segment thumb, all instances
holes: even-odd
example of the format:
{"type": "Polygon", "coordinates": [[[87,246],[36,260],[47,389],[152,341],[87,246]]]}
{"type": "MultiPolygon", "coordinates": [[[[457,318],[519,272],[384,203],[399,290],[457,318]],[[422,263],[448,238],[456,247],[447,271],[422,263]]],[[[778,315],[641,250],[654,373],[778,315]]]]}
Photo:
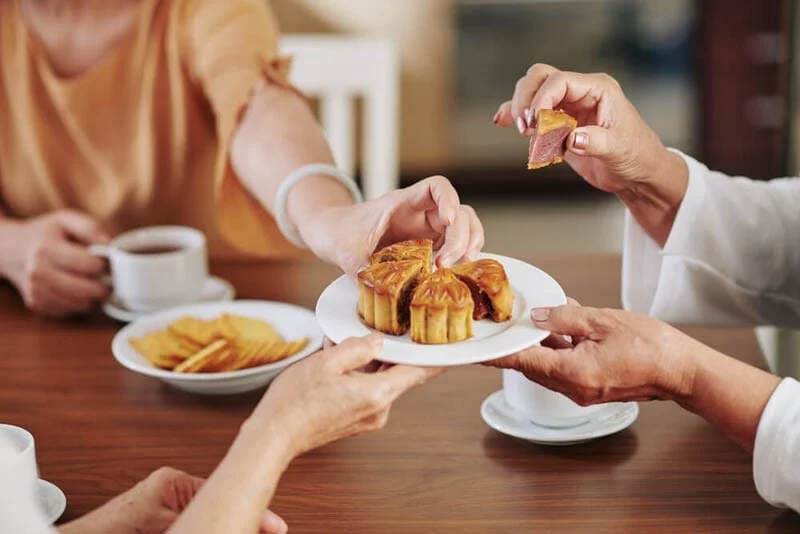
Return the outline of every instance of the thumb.
{"type": "Polygon", "coordinates": [[[65,233],[72,238],[86,245],[95,244],[103,244],[108,242],[109,238],[102,230],[99,224],[92,218],[82,213],[74,211],[64,211],[57,214],[57,222],[65,233]]]}
{"type": "Polygon", "coordinates": [[[288,532],[288,527],[285,521],[279,516],[270,510],[266,510],[261,518],[259,534],[284,534],[288,532]]]}
{"type": "Polygon", "coordinates": [[[566,305],[552,308],[534,308],[531,312],[531,319],[537,327],[547,330],[555,334],[585,337],[590,337],[597,332],[597,326],[600,322],[600,317],[604,312],[598,309],[571,305],[566,305]]]}
{"type": "Polygon", "coordinates": [[[595,157],[603,159],[607,159],[615,157],[615,148],[616,144],[612,133],[607,129],[600,126],[583,126],[573,130],[568,139],[567,144],[567,149],[571,152],[577,155],[595,157]]]}

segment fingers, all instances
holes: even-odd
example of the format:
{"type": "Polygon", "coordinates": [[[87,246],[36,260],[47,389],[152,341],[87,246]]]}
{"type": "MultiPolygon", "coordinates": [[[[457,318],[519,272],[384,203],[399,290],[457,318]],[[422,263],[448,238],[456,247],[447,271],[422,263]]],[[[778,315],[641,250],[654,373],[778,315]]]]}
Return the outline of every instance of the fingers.
{"type": "Polygon", "coordinates": [[[506,127],[510,126],[514,124],[514,119],[511,113],[511,101],[509,100],[500,105],[493,119],[494,124],[499,126],[506,127]]]}
{"type": "Polygon", "coordinates": [[[535,64],[528,71],[525,76],[519,79],[515,86],[510,108],[511,116],[513,117],[514,123],[520,133],[524,134],[528,128],[532,126],[536,108],[532,106],[533,99],[544,85],[550,76],[560,71],[550,65],[542,64],[535,64]]]}
{"type": "Polygon", "coordinates": [[[488,361],[483,364],[503,369],[513,369],[521,372],[531,379],[540,379],[549,377],[560,366],[561,354],[555,349],[542,346],[534,346],[506,357],[488,361]]]}
{"type": "Polygon", "coordinates": [[[428,217],[428,221],[436,232],[441,232],[456,219],[460,201],[457,193],[450,182],[444,176],[431,176],[404,190],[407,195],[406,202],[414,209],[421,211],[433,211],[428,217]]]}
{"type": "MultiPolygon", "coordinates": [[[[530,106],[536,117],[540,109],[553,109],[567,105],[583,109],[593,109],[597,107],[601,100],[602,95],[610,88],[608,80],[612,79],[606,75],[585,74],[572,72],[557,71],[549,75],[540,86],[530,102],[530,106]]],[[[598,116],[598,125],[603,123],[598,116]]]]}
{"type": "Polygon", "coordinates": [[[444,368],[428,367],[420,367],[404,365],[396,365],[381,372],[371,375],[371,379],[383,382],[388,385],[389,389],[390,403],[411,388],[427,381],[427,380],[444,372],[444,368]]]}
{"type": "Polygon", "coordinates": [[[596,337],[600,332],[605,312],[594,308],[567,305],[551,308],[536,308],[532,310],[531,315],[532,320],[537,327],[548,330],[555,334],[585,337],[590,338],[596,337]]]}
{"type": "Polygon", "coordinates": [[[110,292],[110,287],[95,279],[83,277],[54,268],[50,274],[50,285],[55,292],[64,297],[80,302],[89,302],[101,300],[107,297],[110,292]]]}
{"type": "Polygon", "coordinates": [[[574,130],[570,135],[567,140],[566,146],[569,151],[577,155],[604,158],[617,154],[615,139],[609,129],[598,126],[583,126],[574,130]]]}
{"type": "Polygon", "coordinates": [[[463,211],[459,210],[459,212],[453,223],[447,226],[444,233],[444,241],[437,257],[437,264],[446,267],[450,266],[458,262],[466,253],[470,238],[470,223],[463,211]]]}
{"type": "Polygon", "coordinates": [[[107,243],[109,239],[95,220],[88,216],[82,213],[70,210],[67,210],[58,212],[54,215],[59,224],[66,234],[72,238],[86,245],[107,243]]]}
{"type": "Polygon", "coordinates": [[[373,360],[379,358],[383,343],[383,336],[378,333],[373,333],[369,335],[361,338],[349,338],[338,345],[321,353],[322,357],[328,359],[332,364],[337,372],[342,373],[353,371],[366,365],[373,360]]]}
{"type": "Polygon", "coordinates": [[[261,517],[259,528],[261,534],[284,534],[288,532],[288,526],[282,518],[270,510],[266,510],[261,517]]]}
{"type": "Polygon", "coordinates": [[[63,240],[60,240],[53,243],[52,258],[53,263],[62,270],[75,272],[75,273],[93,277],[98,276],[105,271],[105,261],[101,258],[88,253],[88,250],[83,246],[63,240]]]}
{"type": "Polygon", "coordinates": [[[475,260],[483,248],[485,241],[485,236],[483,226],[474,209],[470,206],[466,205],[462,205],[462,210],[469,222],[469,238],[467,246],[466,257],[470,261],[475,260]]]}

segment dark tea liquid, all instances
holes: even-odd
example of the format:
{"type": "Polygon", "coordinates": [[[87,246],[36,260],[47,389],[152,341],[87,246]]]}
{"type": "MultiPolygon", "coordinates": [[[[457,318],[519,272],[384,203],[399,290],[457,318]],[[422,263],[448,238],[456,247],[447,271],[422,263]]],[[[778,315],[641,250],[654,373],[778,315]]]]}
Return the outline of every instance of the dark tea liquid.
{"type": "Polygon", "coordinates": [[[179,251],[183,247],[172,245],[142,245],[144,246],[125,248],[126,251],[133,254],[148,255],[152,255],[170,253],[179,251]]]}

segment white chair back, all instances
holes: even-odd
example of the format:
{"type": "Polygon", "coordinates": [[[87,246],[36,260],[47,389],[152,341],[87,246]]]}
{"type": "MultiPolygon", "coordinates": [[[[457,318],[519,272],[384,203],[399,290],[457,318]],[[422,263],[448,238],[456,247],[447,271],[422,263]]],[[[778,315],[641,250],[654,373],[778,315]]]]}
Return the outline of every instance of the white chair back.
{"type": "Polygon", "coordinates": [[[281,52],[293,56],[290,79],[299,89],[320,101],[320,120],[339,168],[349,175],[353,176],[357,168],[355,144],[355,99],[363,98],[362,153],[361,170],[362,188],[366,198],[375,198],[398,187],[398,133],[399,63],[395,46],[389,40],[336,35],[314,34],[290,34],[282,37],[281,52]]]}

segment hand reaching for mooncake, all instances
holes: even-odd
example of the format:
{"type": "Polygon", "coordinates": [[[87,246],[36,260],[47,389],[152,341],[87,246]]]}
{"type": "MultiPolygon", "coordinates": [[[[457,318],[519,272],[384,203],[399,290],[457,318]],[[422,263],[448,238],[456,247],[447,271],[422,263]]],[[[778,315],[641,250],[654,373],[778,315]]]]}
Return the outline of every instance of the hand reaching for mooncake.
{"type": "Polygon", "coordinates": [[[320,212],[300,227],[303,240],[317,256],[338,266],[348,274],[353,275],[369,263],[370,254],[378,248],[407,239],[430,238],[439,250],[438,262],[447,267],[463,259],[473,259],[481,250],[484,240],[483,228],[475,212],[470,206],[461,204],[457,193],[449,181],[440,175],[425,179],[409,187],[391,192],[376,199],[354,205],[330,207],[320,212]]]}

